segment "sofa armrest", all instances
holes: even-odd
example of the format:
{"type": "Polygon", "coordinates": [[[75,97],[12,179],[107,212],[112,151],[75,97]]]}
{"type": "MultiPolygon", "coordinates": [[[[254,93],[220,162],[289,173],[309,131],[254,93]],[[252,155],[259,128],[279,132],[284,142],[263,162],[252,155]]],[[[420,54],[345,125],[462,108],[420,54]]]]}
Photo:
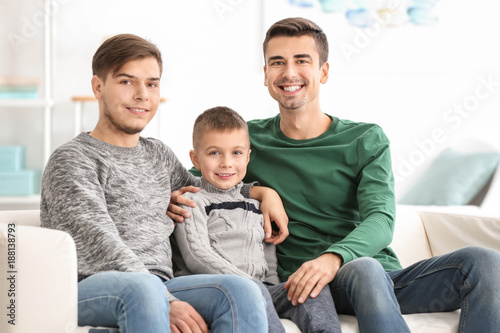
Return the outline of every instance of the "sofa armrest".
{"type": "Polygon", "coordinates": [[[74,332],[77,327],[77,262],[75,245],[72,238],[65,232],[18,224],[15,220],[8,219],[0,214],[0,267],[2,320],[0,322],[0,331],[5,333],[22,332],[51,332],[55,333],[74,332]]]}

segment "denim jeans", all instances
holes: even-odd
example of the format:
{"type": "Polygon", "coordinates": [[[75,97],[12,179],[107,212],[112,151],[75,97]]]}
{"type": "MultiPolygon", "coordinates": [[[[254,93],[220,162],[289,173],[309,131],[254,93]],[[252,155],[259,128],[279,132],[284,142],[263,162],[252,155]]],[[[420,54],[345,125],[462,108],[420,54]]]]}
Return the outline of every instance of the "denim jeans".
{"type": "Polygon", "coordinates": [[[267,332],[267,320],[264,299],[257,285],[252,281],[246,278],[232,275],[194,275],[175,278],[163,283],[161,279],[154,275],[146,273],[112,272],[104,272],[88,277],[78,283],[78,326],[95,326],[118,327],[121,333],[155,333],[170,332],[169,321],[169,304],[165,292],[165,284],[170,293],[180,300],[185,301],[192,305],[210,327],[212,333],[245,332],[267,332]]]}
{"type": "Polygon", "coordinates": [[[299,328],[302,333],[341,333],[341,328],[340,323],[332,296],[328,285],[323,288],[317,297],[313,298],[308,298],[304,303],[294,306],[287,298],[288,290],[284,289],[285,282],[275,285],[271,285],[267,287],[272,298],[276,309],[280,317],[292,320],[299,328]]]}
{"type": "Polygon", "coordinates": [[[266,309],[268,324],[268,332],[273,333],[286,333],[285,329],[279,317],[271,296],[269,288],[271,288],[276,285],[274,285],[262,282],[260,280],[254,279],[253,281],[257,284],[266,302],[266,309]]]}
{"type": "Polygon", "coordinates": [[[500,326],[500,253],[495,251],[478,247],[467,247],[448,254],[421,261],[401,270],[385,272],[379,262],[372,258],[360,258],[346,264],[340,269],[334,281],[330,283],[330,288],[339,313],[353,314],[357,316],[360,332],[371,332],[398,333],[410,332],[401,314],[451,311],[461,309],[458,332],[497,332],[500,326]]]}

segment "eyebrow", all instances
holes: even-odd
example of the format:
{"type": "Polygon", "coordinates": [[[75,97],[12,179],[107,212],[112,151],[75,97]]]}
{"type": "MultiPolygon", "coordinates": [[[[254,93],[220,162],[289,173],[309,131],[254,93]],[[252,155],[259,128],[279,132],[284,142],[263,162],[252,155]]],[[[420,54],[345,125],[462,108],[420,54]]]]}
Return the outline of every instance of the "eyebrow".
{"type": "MultiPolygon", "coordinates": [[[[137,77],[134,76],[126,73],[120,73],[115,75],[116,78],[120,77],[124,77],[132,79],[136,79],[137,77]]],[[[149,81],[160,81],[160,78],[154,77],[152,77],[147,79],[149,81]]]]}
{"type": "MultiPolygon", "coordinates": [[[[222,148],[220,147],[215,145],[211,145],[211,146],[206,147],[205,151],[208,151],[214,149],[220,150],[222,148]]],[[[248,148],[248,147],[240,145],[236,146],[230,148],[232,149],[241,149],[243,150],[248,148]]]]}
{"type": "MultiPolygon", "coordinates": [[[[308,54],[297,54],[293,56],[294,59],[307,58],[313,60],[312,56],[308,54]]],[[[276,60],[282,60],[285,58],[282,56],[272,56],[274,57],[270,57],[267,62],[269,63],[270,62],[276,60]]]]}

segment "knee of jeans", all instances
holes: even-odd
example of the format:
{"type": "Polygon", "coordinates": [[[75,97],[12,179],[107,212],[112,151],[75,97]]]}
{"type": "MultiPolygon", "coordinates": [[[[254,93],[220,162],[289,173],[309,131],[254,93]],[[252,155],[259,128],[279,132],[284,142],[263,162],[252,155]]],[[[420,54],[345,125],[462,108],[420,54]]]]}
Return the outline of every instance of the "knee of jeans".
{"type": "Polygon", "coordinates": [[[258,296],[262,295],[261,289],[257,282],[241,276],[231,275],[224,276],[225,280],[223,284],[223,288],[227,290],[231,295],[246,295],[246,297],[252,298],[256,295],[258,296]]]}
{"type": "Polygon", "coordinates": [[[483,275],[484,274],[488,275],[493,274],[497,277],[500,272],[500,253],[496,251],[487,248],[476,246],[469,246],[457,250],[455,254],[461,258],[463,258],[462,265],[468,269],[470,269],[471,265],[483,275]]]}
{"type": "Polygon", "coordinates": [[[392,283],[392,281],[381,265],[376,259],[369,257],[362,257],[354,260],[346,264],[343,268],[344,272],[348,278],[355,282],[358,281],[364,284],[369,283],[377,285],[384,281],[392,283]]]}
{"type": "Polygon", "coordinates": [[[161,307],[168,306],[168,302],[166,296],[166,288],[162,281],[155,275],[147,273],[131,273],[126,275],[124,287],[122,290],[122,298],[125,300],[129,299],[133,302],[137,302],[140,304],[147,304],[153,307],[161,307]]]}

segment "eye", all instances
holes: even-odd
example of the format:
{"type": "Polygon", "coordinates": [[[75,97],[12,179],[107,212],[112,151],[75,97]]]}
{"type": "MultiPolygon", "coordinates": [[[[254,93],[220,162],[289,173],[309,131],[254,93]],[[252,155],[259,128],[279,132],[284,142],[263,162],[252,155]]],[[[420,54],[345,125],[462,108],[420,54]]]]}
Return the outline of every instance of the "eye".
{"type": "Polygon", "coordinates": [[[210,155],[219,155],[220,154],[219,151],[211,151],[207,154],[210,155]]]}
{"type": "Polygon", "coordinates": [[[155,82],[151,82],[153,83],[149,83],[148,86],[148,87],[153,88],[155,88],[159,86],[159,84],[155,82]]]}
{"type": "Polygon", "coordinates": [[[131,81],[129,80],[123,80],[119,83],[127,85],[131,84],[131,81]]]}
{"type": "Polygon", "coordinates": [[[277,66],[282,65],[285,63],[282,61],[274,61],[276,62],[272,62],[271,65],[272,66],[277,66]]]}
{"type": "Polygon", "coordinates": [[[238,151],[234,151],[233,154],[236,155],[242,155],[243,153],[243,151],[237,150],[238,151]]]}

